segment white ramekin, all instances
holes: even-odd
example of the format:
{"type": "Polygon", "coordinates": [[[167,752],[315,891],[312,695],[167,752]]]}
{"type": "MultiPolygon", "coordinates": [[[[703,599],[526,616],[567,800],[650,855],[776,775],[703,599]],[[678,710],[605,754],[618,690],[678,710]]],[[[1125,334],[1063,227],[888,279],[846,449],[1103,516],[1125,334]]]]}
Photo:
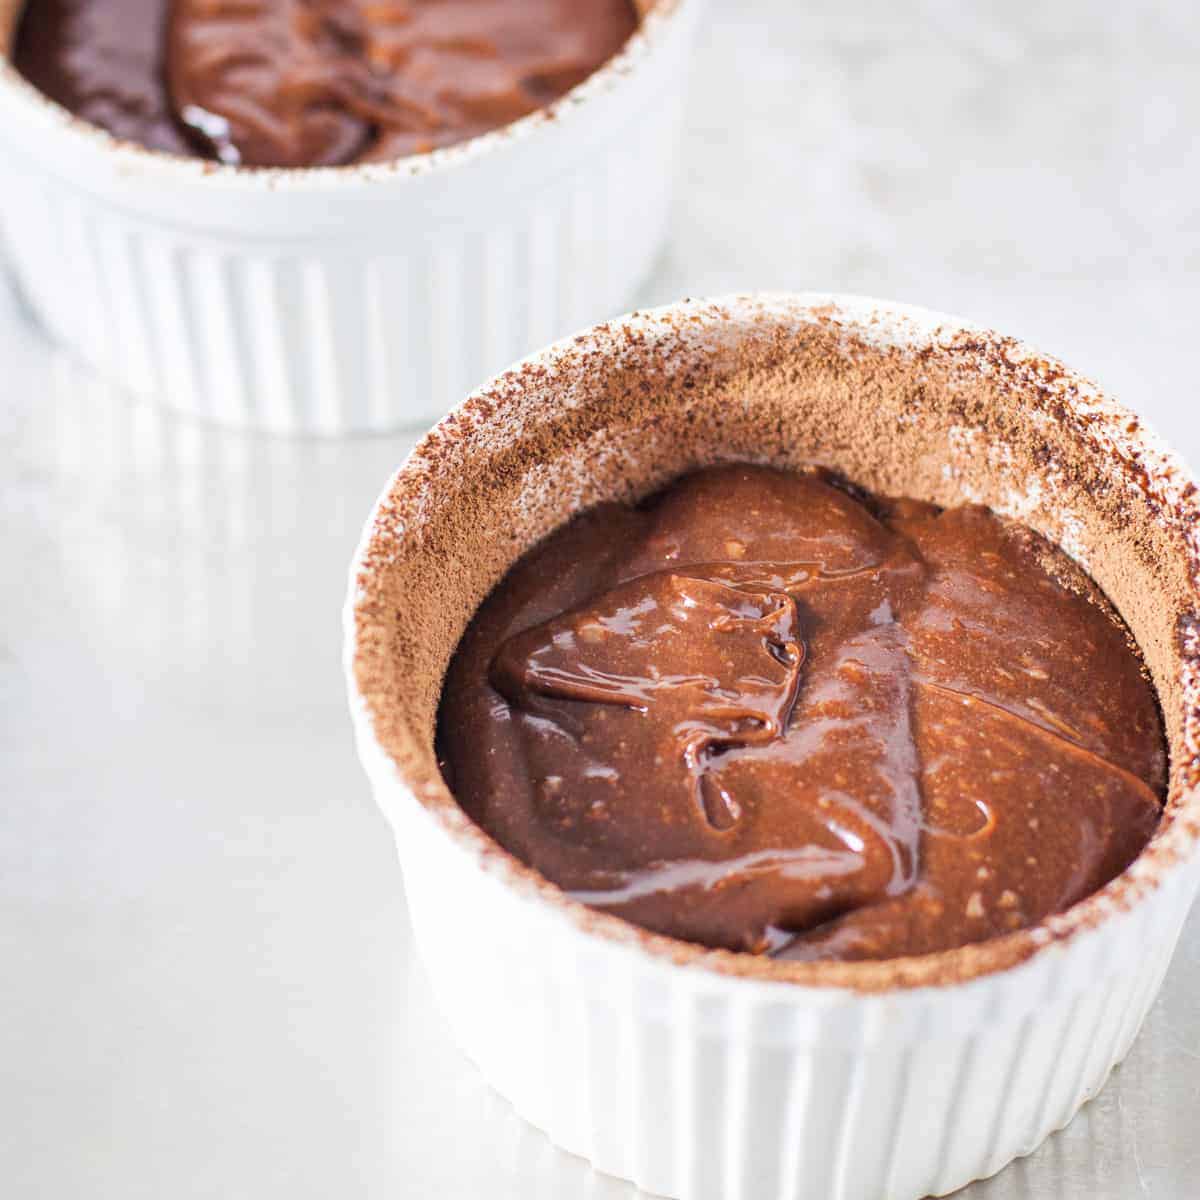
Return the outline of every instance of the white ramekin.
{"type": "MultiPolygon", "coordinates": [[[[116,141],[38,94],[0,54],[0,236],[30,306],[49,333],[99,373],[129,390],[217,423],[276,431],[332,434],[426,424],[511,360],[623,306],[651,266],[665,234],[688,56],[700,0],[660,0],[621,54],[551,108],[460,146],[392,163],[312,170],[248,170],[177,158],[116,141]]],[[[21,0],[0,0],[0,50],[4,45],[21,0]]]]}
{"type": "Polygon", "coordinates": [[[1181,467],[1131,415],[1053,359],[952,318],[878,302],[836,297],[760,297],[684,304],[618,320],[541,353],[480,391],[432,431],[391,481],[365,528],[347,596],[345,661],[359,751],[377,798],[395,832],[417,943],[458,1042],[496,1090],[559,1145],[652,1192],[693,1200],[881,1200],[943,1194],[998,1170],[1068,1122],[1125,1055],[1157,993],[1200,879],[1200,640],[1196,490],[1181,467]],[[710,457],[823,460],[873,488],[918,477],[930,500],[982,500],[1061,541],[1117,600],[1155,670],[1172,747],[1172,781],[1163,823],[1137,862],[1099,893],[1035,929],[944,954],[880,964],[778,964],[658,938],[578,905],[501,850],[455,806],[433,762],[428,705],[469,608],[452,579],[489,546],[467,547],[455,507],[501,503],[511,515],[512,541],[497,549],[489,578],[573,507],[655,486],[673,470],[710,457]],[[808,353],[826,374],[820,420],[789,358],[808,353]],[[899,447],[886,471],[859,460],[858,430],[899,447]],[[695,405],[708,449],[677,448],[695,426],[654,416],[695,405]],[[394,599],[429,589],[416,618],[394,599]],[[888,394],[893,370],[906,373],[902,403],[888,394]],[[864,394],[847,394],[843,423],[836,400],[847,379],[864,394]],[[606,410],[609,391],[636,398],[606,410]],[[619,410],[628,429],[605,424],[619,410]],[[422,648],[422,628],[441,648],[422,648]],[[541,458],[513,456],[533,444],[541,458]]]}

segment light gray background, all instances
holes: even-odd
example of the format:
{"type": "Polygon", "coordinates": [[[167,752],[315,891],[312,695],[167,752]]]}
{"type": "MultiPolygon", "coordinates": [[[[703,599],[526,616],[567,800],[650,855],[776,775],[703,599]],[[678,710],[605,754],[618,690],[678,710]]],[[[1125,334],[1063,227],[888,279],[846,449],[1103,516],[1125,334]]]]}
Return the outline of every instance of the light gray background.
{"type": "MultiPolygon", "coordinates": [[[[46,346],[0,283],[0,1186],[4,1197],[188,1200],[194,1197],[428,1197],[626,1200],[636,1193],[560,1153],[511,1114],[452,1049],[411,951],[399,870],[353,755],[339,676],[339,614],[346,564],[373,497],[410,442],[406,437],[327,444],[240,437],[200,428],[110,394],[46,346]]],[[[1156,424],[1194,463],[1200,460],[1194,356],[1200,296],[1200,154],[1196,142],[1200,13],[1193,3],[1051,2],[714,0],[698,53],[672,242],[640,303],[757,287],[857,290],[957,312],[1027,338],[1092,373],[1156,424]]],[[[1200,1164],[1200,924],[1193,920],[1148,1029],[1100,1099],[1033,1157],[965,1193],[972,1200],[1193,1197],[1200,1164]]]]}

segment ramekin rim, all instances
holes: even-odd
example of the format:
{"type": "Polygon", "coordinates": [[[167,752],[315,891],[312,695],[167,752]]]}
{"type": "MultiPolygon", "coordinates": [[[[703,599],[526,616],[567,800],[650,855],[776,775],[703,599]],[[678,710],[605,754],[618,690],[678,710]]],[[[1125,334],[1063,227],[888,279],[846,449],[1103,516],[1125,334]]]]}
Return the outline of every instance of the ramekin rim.
{"type": "Polygon", "coordinates": [[[669,31],[699,0],[658,0],[618,52],[584,80],[551,103],[515,121],[450,146],[390,160],[319,167],[285,168],[238,166],[151,149],[112,134],[78,116],[43,93],[16,70],[9,50],[0,50],[0,103],[6,99],[36,116],[63,139],[66,153],[85,150],[106,156],[113,165],[135,168],[147,183],[160,182],[259,193],[319,193],[342,187],[367,187],[450,172],[537,137],[541,133],[563,126],[565,119],[624,86],[636,74],[642,72],[669,31]]]}
{"type": "MultiPolygon", "coordinates": [[[[358,609],[367,550],[381,530],[379,519],[403,474],[437,443],[448,420],[490,415],[503,397],[497,386],[527,364],[551,366],[583,336],[602,333],[612,340],[622,331],[669,319],[700,307],[728,319],[773,315],[813,321],[825,313],[856,335],[889,348],[915,350],[949,336],[968,334],[994,342],[1018,363],[1033,362],[1050,369],[1059,387],[1072,390],[1074,403],[1099,406],[1105,413],[1094,413],[1117,444],[1132,451],[1132,460],[1156,478],[1176,477],[1179,486],[1171,500],[1189,523],[1192,551],[1189,574],[1193,590],[1200,596],[1200,493],[1183,461],[1143,422],[1084,375],[1023,341],[1002,335],[976,322],[919,306],[848,293],[766,291],[684,300],[650,309],[635,310],[542,348],[477,389],[419,440],[385,484],[364,525],[351,563],[343,616],[343,665],[361,758],[364,742],[377,761],[389,764],[395,782],[458,848],[511,890],[547,905],[584,935],[642,951],[660,965],[695,968],[738,982],[860,993],[905,993],[918,989],[969,984],[1028,965],[1144,903],[1200,851],[1200,740],[1194,744],[1184,764],[1189,780],[1168,795],[1163,820],[1134,862],[1106,885],[1065,911],[1019,931],[933,954],[864,962],[791,962],[711,948],[648,931],[577,901],[504,849],[466,815],[443,782],[436,793],[415,788],[375,734],[374,721],[355,678],[358,609]]],[[[1193,711],[1193,733],[1200,729],[1200,711],[1193,711]]]]}

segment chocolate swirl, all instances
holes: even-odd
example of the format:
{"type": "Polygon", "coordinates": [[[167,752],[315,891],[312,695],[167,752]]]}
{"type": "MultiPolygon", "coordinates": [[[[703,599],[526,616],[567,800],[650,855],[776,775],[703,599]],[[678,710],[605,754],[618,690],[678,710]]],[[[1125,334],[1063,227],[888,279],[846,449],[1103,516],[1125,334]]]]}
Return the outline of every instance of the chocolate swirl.
{"type": "Polygon", "coordinates": [[[450,145],[511,122],[557,99],[614,55],[637,27],[637,12],[629,0],[31,0],[21,20],[14,57],[17,67],[38,87],[88,120],[154,148],[201,155],[232,164],[280,167],[322,166],[399,157],[450,145]]]}
{"type": "Polygon", "coordinates": [[[924,503],[872,501],[813,476],[728,466],[690,476],[637,509],[606,507],[570,523],[519,563],[477,614],[450,668],[440,712],[439,747],[445,774],[462,806],[505,847],[581,900],[654,930],[715,946],[801,958],[879,958],[936,951],[1021,928],[1074,903],[1125,868],[1157,824],[1167,768],[1156,698],[1125,631],[1091,581],[1037,535],[975,507],[942,512],[924,503]]]}

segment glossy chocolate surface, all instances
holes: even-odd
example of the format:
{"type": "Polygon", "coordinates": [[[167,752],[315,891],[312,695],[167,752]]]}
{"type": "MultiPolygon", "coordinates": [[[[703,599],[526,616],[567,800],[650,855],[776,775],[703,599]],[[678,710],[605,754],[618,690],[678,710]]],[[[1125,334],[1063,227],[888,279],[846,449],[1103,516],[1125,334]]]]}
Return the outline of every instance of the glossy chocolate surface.
{"type": "Polygon", "coordinates": [[[576,518],[523,558],[479,610],[450,666],[439,715],[439,752],[445,775],[462,807],[505,848],[579,899],[655,931],[710,945],[798,959],[875,959],[943,950],[1021,928],[1074,903],[1117,875],[1139,853],[1158,821],[1166,774],[1164,738],[1155,695],[1126,632],[1096,588],[1062,553],[1026,529],[979,508],[939,509],[912,501],[878,501],[814,475],[731,465],[692,474],[635,508],[608,505],[576,518]]]}
{"type": "Polygon", "coordinates": [[[305,167],[397,158],[453,144],[514,121],[559,98],[614,55],[637,26],[632,0],[86,0],[30,0],[19,27],[14,56],[16,67],[41,90],[84,119],[150,148],[252,166],[305,167]]]}

